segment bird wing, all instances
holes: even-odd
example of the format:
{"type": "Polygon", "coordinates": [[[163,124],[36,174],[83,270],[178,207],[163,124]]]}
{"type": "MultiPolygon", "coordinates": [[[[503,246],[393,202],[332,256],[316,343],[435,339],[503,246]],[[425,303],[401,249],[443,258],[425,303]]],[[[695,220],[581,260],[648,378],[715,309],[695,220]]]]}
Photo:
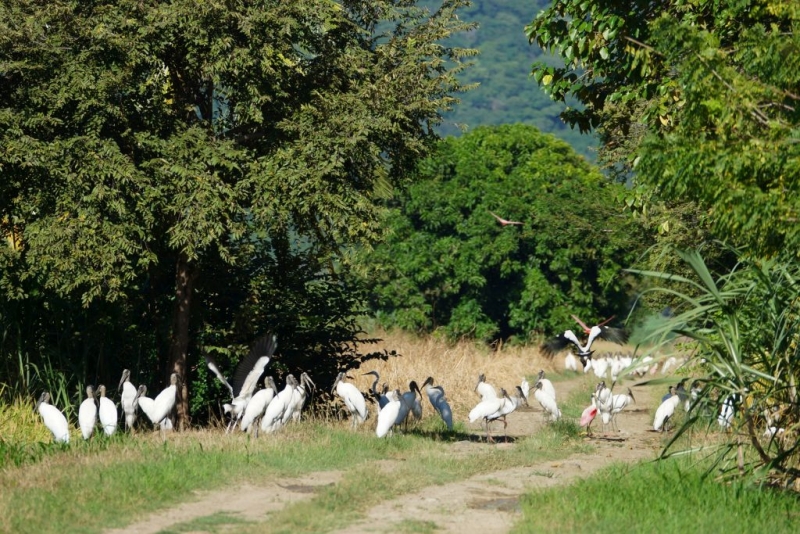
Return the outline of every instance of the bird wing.
{"type": "Polygon", "coordinates": [[[232,397],[234,397],[233,390],[232,386],[230,384],[220,371],[216,363],[210,355],[204,354],[204,357],[208,367],[217,377],[230,391],[232,397]]]}
{"type": "Polygon", "coordinates": [[[575,345],[580,352],[581,348],[577,341],[577,339],[571,330],[568,330],[561,334],[544,342],[540,347],[540,351],[545,357],[550,358],[567,347],[571,344],[575,345]]]}
{"type": "Polygon", "coordinates": [[[601,333],[596,337],[618,344],[624,344],[628,341],[629,335],[626,329],[606,326],[600,326],[601,333]]]}
{"type": "Polygon", "coordinates": [[[250,352],[238,365],[234,375],[232,392],[234,397],[247,396],[253,394],[257,384],[277,346],[277,339],[275,335],[269,333],[256,340],[250,352]]]}

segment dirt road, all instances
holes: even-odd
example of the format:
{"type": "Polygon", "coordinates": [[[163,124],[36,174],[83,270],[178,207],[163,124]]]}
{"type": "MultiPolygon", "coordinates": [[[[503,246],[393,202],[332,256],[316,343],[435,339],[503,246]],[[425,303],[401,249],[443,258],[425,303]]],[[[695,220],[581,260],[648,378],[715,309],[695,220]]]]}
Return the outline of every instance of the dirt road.
{"type": "MultiPolygon", "coordinates": [[[[595,433],[592,438],[585,438],[594,448],[593,453],[573,455],[562,460],[537,463],[529,466],[486,473],[458,482],[427,487],[420,491],[382,502],[365,513],[364,519],[340,531],[344,533],[363,533],[422,530],[426,531],[491,534],[507,532],[520,517],[519,498],[533,488],[542,488],[569,483],[578,478],[585,477],[613,462],[632,462],[655,457],[660,447],[660,435],[651,432],[652,422],[651,410],[658,404],[660,396],[656,390],[636,389],[637,403],[619,415],[620,432],[600,433],[599,419],[594,423],[595,433]]],[[[217,514],[226,514],[246,520],[264,521],[267,514],[296,501],[312,497],[319,488],[337,483],[342,474],[335,472],[309,473],[300,479],[284,480],[264,486],[240,488],[198,495],[196,499],[168,512],[154,514],[146,520],[108,533],[119,534],[133,534],[156,533],[182,523],[217,514]],[[257,515],[253,515],[251,503],[259,503],[257,515]]],[[[509,418],[508,433],[509,437],[522,437],[534,433],[546,423],[540,408],[531,395],[532,408],[516,412],[509,418]]],[[[581,376],[555,384],[560,397],[567,398],[575,388],[586,388],[588,378],[581,376]]],[[[462,441],[450,445],[454,454],[468,453],[472,448],[488,446],[477,441],[462,441]]],[[[515,446],[513,442],[493,445],[499,448],[515,446]]],[[[191,532],[204,532],[193,527],[191,532]]]]}

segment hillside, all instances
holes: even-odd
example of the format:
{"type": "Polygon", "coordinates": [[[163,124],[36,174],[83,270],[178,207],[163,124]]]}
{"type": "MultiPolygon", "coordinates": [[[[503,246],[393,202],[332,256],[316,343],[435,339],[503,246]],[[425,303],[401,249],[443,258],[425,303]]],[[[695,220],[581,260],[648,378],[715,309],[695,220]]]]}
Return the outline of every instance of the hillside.
{"type": "Polygon", "coordinates": [[[462,76],[463,81],[468,83],[479,82],[478,88],[462,95],[462,101],[455,110],[445,116],[445,123],[440,129],[441,135],[460,135],[459,124],[464,124],[470,129],[482,125],[493,125],[516,122],[534,125],[543,132],[551,133],[571,144],[575,151],[594,161],[596,141],[592,136],[582,135],[576,130],[572,130],[560,120],[559,115],[563,108],[562,104],[554,102],[542,92],[530,75],[530,65],[541,56],[542,51],[535,45],[530,45],[524,34],[524,28],[543,7],[549,4],[551,0],[536,0],[524,3],[513,0],[474,0],[473,5],[466,9],[461,18],[479,23],[479,28],[468,34],[459,36],[452,41],[454,45],[479,49],[480,53],[474,60],[475,65],[467,70],[462,76]]]}

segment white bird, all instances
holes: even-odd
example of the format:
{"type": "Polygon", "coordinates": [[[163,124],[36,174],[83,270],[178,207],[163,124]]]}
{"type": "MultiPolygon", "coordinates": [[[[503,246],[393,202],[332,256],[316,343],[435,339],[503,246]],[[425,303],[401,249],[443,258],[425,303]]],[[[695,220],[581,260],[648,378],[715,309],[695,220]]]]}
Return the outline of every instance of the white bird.
{"type": "Polygon", "coordinates": [[[380,376],[377,371],[373,370],[363,374],[364,375],[373,375],[375,379],[371,387],[370,392],[375,400],[377,401],[379,406],[379,410],[383,408],[390,401],[386,394],[382,393],[377,390],[377,386],[380,376]]]}
{"type": "Polygon", "coordinates": [[[105,435],[109,436],[113,435],[116,429],[118,420],[118,416],[116,407],[113,401],[106,397],[106,387],[103,385],[98,385],[98,391],[100,396],[99,403],[99,418],[105,435]]]}
{"type": "Polygon", "coordinates": [[[264,380],[264,388],[258,391],[253,395],[245,408],[240,425],[242,431],[247,431],[252,426],[255,433],[255,437],[257,437],[258,425],[259,420],[263,417],[268,406],[274,398],[277,392],[277,388],[272,376],[267,376],[264,380]]]}
{"type": "Polygon", "coordinates": [[[98,410],[93,387],[89,384],[86,388],[86,399],[80,404],[78,417],[79,425],[84,440],[90,439],[93,434],[97,420],[97,414],[98,410]]]}
{"type": "Polygon", "coordinates": [[[486,382],[484,374],[480,374],[478,380],[475,390],[481,396],[482,400],[496,399],[498,398],[497,393],[494,387],[486,382]]]}
{"type": "Polygon", "coordinates": [[[283,425],[285,415],[290,408],[293,395],[298,384],[294,376],[290,374],[286,376],[286,384],[283,390],[277,393],[267,407],[261,420],[260,429],[267,433],[273,433],[280,429],[283,425]]]}
{"type": "Polygon", "coordinates": [[[451,409],[446,399],[444,391],[442,386],[433,386],[434,379],[432,377],[428,377],[423,384],[423,388],[425,391],[433,408],[437,411],[444,422],[448,430],[452,430],[453,426],[452,413],[451,409]]]}
{"type": "Polygon", "coordinates": [[[718,417],[718,422],[720,426],[727,430],[731,427],[735,411],[735,407],[741,397],[736,393],[735,393],[728,396],[724,401],[721,407],[719,416],[718,417]]]}
{"type": "Polygon", "coordinates": [[[301,375],[300,382],[296,390],[296,395],[293,396],[293,401],[291,409],[291,414],[292,420],[296,422],[300,420],[302,410],[304,406],[309,393],[312,390],[316,390],[316,386],[305,371],[301,375]]]}
{"type": "Polygon", "coordinates": [[[344,372],[340,372],[337,377],[334,383],[333,389],[345,404],[352,417],[352,424],[353,428],[367,420],[368,412],[363,394],[359,391],[357,387],[350,383],[344,382],[346,376],[344,372]]]}
{"type": "Polygon", "coordinates": [[[661,403],[661,404],[657,409],[655,414],[653,428],[654,430],[663,432],[666,428],[669,420],[674,414],[676,408],[680,403],[680,397],[675,393],[661,403]]]}
{"type": "Polygon", "coordinates": [[[610,365],[610,371],[612,383],[616,383],[620,374],[624,368],[624,366],[619,354],[615,354],[613,358],[609,359],[610,365]]]}
{"type": "Polygon", "coordinates": [[[500,399],[503,401],[498,411],[487,417],[487,427],[490,422],[501,419],[503,420],[504,438],[507,440],[506,434],[507,424],[506,416],[516,410],[519,405],[526,403],[525,399],[522,393],[521,387],[517,385],[517,394],[513,398],[509,396],[505,389],[501,389],[501,395],[500,399]]]}
{"type": "Polygon", "coordinates": [[[405,392],[402,394],[404,402],[401,405],[396,424],[406,423],[409,415],[413,415],[415,421],[420,421],[422,414],[421,395],[422,395],[416,382],[412,380],[409,384],[409,391],[405,392]],[[419,392],[419,399],[416,397],[419,392]]]}
{"type": "Polygon", "coordinates": [[[393,392],[388,393],[386,396],[388,401],[379,411],[377,418],[376,434],[378,438],[382,438],[390,433],[393,427],[397,424],[398,416],[405,403],[403,396],[398,389],[393,392]]]}
{"type": "Polygon", "coordinates": [[[545,378],[545,373],[543,369],[539,371],[537,379],[537,383],[541,383],[541,387],[542,391],[549,395],[555,400],[557,399],[556,392],[554,387],[552,383],[549,379],[545,378]]]}
{"type": "Polygon", "coordinates": [[[146,396],[147,388],[143,384],[138,387],[138,404],[142,411],[153,425],[157,425],[162,430],[171,430],[172,428],[171,420],[168,418],[163,419],[160,424],[154,420],[154,415],[155,401],[151,398],[146,396]]]}
{"type": "Polygon", "coordinates": [[[592,366],[594,373],[597,377],[601,379],[605,379],[608,372],[610,366],[607,358],[603,357],[599,358],[592,358],[592,366]]]}
{"type": "Polygon", "coordinates": [[[585,345],[581,345],[576,335],[572,330],[568,330],[551,339],[544,342],[540,347],[540,352],[546,357],[551,358],[557,353],[562,351],[571,344],[577,348],[578,352],[578,357],[584,366],[591,360],[593,352],[590,348],[596,339],[604,339],[615,343],[622,344],[626,343],[628,339],[627,331],[621,328],[607,327],[607,323],[611,321],[614,317],[612,317],[590,328],[574,315],[572,317],[581,325],[588,337],[585,345]]]}
{"type": "Polygon", "coordinates": [[[493,441],[490,434],[490,422],[489,418],[500,411],[505,402],[505,398],[487,398],[478,403],[470,412],[468,416],[470,424],[482,419],[486,423],[487,441],[493,441]]]}
{"type": "Polygon", "coordinates": [[[171,422],[167,425],[163,423],[168,419],[175,407],[177,394],[177,388],[179,380],[177,373],[172,373],[170,377],[170,385],[159,393],[154,400],[152,411],[152,421],[160,426],[162,430],[166,430],[167,426],[172,429],[171,422]]]}
{"type": "Polygon", "coordinates": [[[205,357],[207,366],[229,390],[232,398],[231,402],[223,405],[224,412],[230,415],[231,421],[226,429],[226,433],[232,431],[243,415],[246,406],[255,391],[259,381],[277,346],[277,337],[272,334],[267,334],[257,339],[249,353],[237,366],[234,376],[232,385],[225,379],[214,360],[207,353],[205,357]]]}
{"type": "Polygon", "coordinates": [[[686,406],[685,406],[687,413],[693,405],[696,404],[702,389],[700,386],[700,381],[696,380],[691,384],[690,394],[690,398],[686,400],[686,406]]]}
{"type": "Polygon", "coordinates": [[[123,412],[125,416],[125,422],[127,430],[132,430],[136,420],[138,409],[138,393],[137,389],[130,381],[130,369],[124,369],[117,391],[121,391],[120,401],[123,412]]]}
{"type": "Polygon", "coordinates": [[[523,395],[526,400],[527,401],[530,390],[530,385],[526,377],[523,376],[521,383],[519,387],[523,395]]]}
{"type": "Polygon", "coordinates": [[[555,399],[543,391],[541,382],[537,382],[534,391],[534,395],[536,399],[542,407],[545,412],[550,415],[550,421],[556,421],[560,419],[561,413],[558,407],[555,399]]]}
{"type": "Polygon", "coordinates": [[[565,357],[564,365],[566,370],[574,371],[577,372],[578,370],[577,365],[578,361],[574,354],[570,350],[565,357]]]}
{"type": "Polygon", "coordinates": [[[606,426],[611,422],[612,416],[612,392],[610,388],[606,387],[605,381],[601,381],[597,385],[595,392],[595,397],[598,411],[601,416],[601,420],[603,427],[603,432],[605,432],[606,426]]]}
{"type": "Polygon", "coordinates": [[[612,429],[616,428],[618,432],[619,429],[616,423],[616,418],[618,414],[632,402],[635,402],[635,399],[630,388],[628,388],[626,393],[613,395],[611,399],[611,417],[612,429]]]}
{"type": "Polygon", "coordinates": [[[45,425],[52,434],[56,443],[69,443],[69,427],[66,418],[60,410],[53,405],[49,404],[50,396],[49,392],[43,392],[37,402],[36,407],[45,425]]]}

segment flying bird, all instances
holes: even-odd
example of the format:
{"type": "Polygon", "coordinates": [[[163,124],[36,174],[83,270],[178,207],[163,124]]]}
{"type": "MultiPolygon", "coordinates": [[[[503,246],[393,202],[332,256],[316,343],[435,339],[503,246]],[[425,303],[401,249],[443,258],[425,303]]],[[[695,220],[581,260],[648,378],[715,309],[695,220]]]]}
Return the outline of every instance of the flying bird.
{"type": "Polygon", "coordinates": [[[510,225],[523,225],[523,222],[507,220],[502,218],[490,210],[489,209],[489,213],[497,220],[500,225],[504,227],[510,225]]]}
{"type": "Polygon", "coordinates": [[[606,326],[614,318],[613,316],[599,324],[591,327],[586,326],[579,318],[574,315],[572,317],[580,324],[588,337],[586,343],[582,345],[573,331],[569,329],[555,337],[546,341],[540,346],[540,350],[544,356],[551,358],[556,354],[566,348],[571,344],[577,348],[578,352],[577,356],[585,368],[594,351],[591,350],[592,343],[597,339],[602,339],[619,344],[623,344],[627,342],[628,338],[628,334],[625,329],[606,326]]]}

